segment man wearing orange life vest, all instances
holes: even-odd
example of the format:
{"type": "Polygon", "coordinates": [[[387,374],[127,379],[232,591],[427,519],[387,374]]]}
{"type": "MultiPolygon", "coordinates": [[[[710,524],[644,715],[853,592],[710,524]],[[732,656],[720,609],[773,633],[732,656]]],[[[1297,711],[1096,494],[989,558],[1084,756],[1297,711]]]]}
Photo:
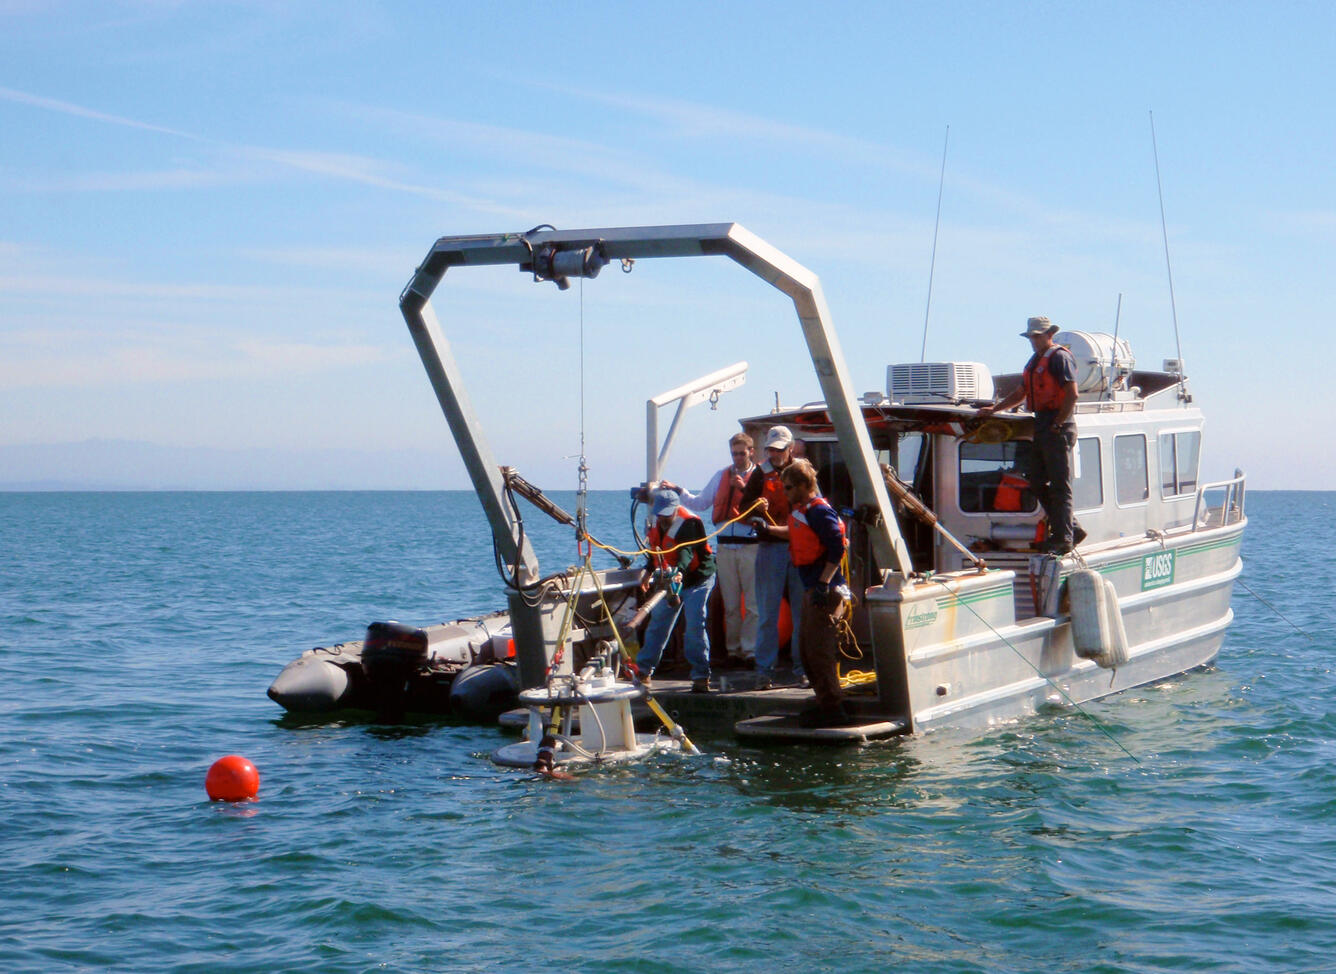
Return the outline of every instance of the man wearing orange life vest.
{"type": "Polygon", "coordinates": [[[1023,336],[1030,340],[1034,353],[1024,369],[1022,383],[1000,402],[982,408],[977,412],[981,418],[1014,407],[1024,401],[1027,409],[1034,414],[1034,432],[1028,472],[1030,487],[1047,515],[1051,531],[1044,547],[1055,553],[1064,554],[1085,538],[1085,532],[1074,522],[1072,508],[1072,452],[1076,444],[1076,427],[1073,416],[1079,393],[1076,380],[1077,372],[1075,360],[1066,348],[1055,343],[1054,336],[1059,329],[1045,316],[1029,317],[1023,336]]]}
{"type": "Polygon", "coordinates": [[[710,676],[709,643],[706,628],[706,609],[715,574],[714,557],[701,519],[681,506],[676,491],[661,488],[653,492],[652,513],[655,519],[647,539],[649,554],[641,579],[641,590],[648,590],[654,571],[669,574],[677,596],[663,599],[651,611],[644,644],[637,656],[636,667],[647,682],[658,664],[679,613],[685,613],[684,651],[689,664],[693,693],[708,693],[710,676]]]}
{"type": "MultiPolygon", "coordinates": [[[[758,540],[751,524],[745,520],[724,526],[717,535],[716,576],[725,612],[726,649],[731,664],[751,664],[755,661],[759,615],[755,586],[755,577],[758,540]]],[[[665,481],[662,486],[678,491],[682,505],[696,512],[710,511],[713,523],[718,527],[737,517],[742,509],[741,500],[748,480],[757,469],[753,459],[753,439],[745,433],[737,433],[728,440],[733,463],[716,472],[698,495],[665,481]]]]}
{"type": "Polygon", "coordinates": [[[806,459],[798,459],[785,468],[781,477],[790,508],[786,525],[780,532],[787,537],[790,558],[800,573],[804,587],[801,633],[799,643],[803,664],[816,698],[815,706],[800,713],[799,720],[804,726],[815,727],[841,726],[850,723],[851,717],[845,705],[838,670],[840,625],[850,593],[840,567],[847,545],[843,522],[827,501],[819,494],[815,469],[806,459]]]}
{"type": "Polygon", "coordinates": [[[766,462],[753,473],[739,503],[744,511],[759,501],[756,515],[752,517],[759,543],[756,558],[755,585],[759,616],[759,625],[756,648],[757,689],[769,689],[775,684],[779,650],[779,620],[782,601],[787,588],[792,622],[791,646],[794,678],[801,684],[805,682],[800,650],[803,585],[800,575],[790,559],[783,528],[789,512],[789,506],[780,478],[782,473],[793,461],[794,439],[788,427],[775,426],[768,431],[765,441],[766,462]]]}

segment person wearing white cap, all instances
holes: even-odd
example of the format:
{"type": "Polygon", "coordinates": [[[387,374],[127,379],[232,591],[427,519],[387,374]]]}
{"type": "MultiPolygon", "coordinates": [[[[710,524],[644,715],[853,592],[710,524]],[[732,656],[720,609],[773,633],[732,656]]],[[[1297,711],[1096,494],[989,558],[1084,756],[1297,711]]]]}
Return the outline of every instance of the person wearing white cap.
{"type": "Polygon", "coordinates": [[[1033,442],[1029,458],[1028,478],[1031,489],[1047,515],[1051,531],[1044,548],[1058,554],[1065,554],[1087,536],[1073,518],[1072,487],[1073,467],[1071,457],[1077,438],[1074,411],[1079,394],[1075,359],[1068,350],[1054,341],[1058,328],[1045,316],[1030,317],[1021,336],[1029,339],[1034,353],[1024,369],[1021,383],[1001,401],[977,410],[981,418],[1012,408],[1024,401],[1028,410],[1034,414],[1033,442]]]}
{"type": "Polygon", "coordinates": [[[752,518],[760,542],[756,558],[755,584],[759,615],[759,625],[756,648],[756,666],[759,676],[757,689],[769,689],[775,680],[779,648],[779,619],[781,603],[787,588],[792,623],[791,652],[795,677],[802,683],[805,679],[798,643],[801,624],[803,585],[797,568],[790,560],[786,534],[772,534],[771,526],[784,526],[790,509],[780,474],[793,462],[794,437],[786,426],[775,426],[769,430],[764,441],[766,460],[749,481],[740,502],[743,511],[759,500],[758,515],[752,518]]]}

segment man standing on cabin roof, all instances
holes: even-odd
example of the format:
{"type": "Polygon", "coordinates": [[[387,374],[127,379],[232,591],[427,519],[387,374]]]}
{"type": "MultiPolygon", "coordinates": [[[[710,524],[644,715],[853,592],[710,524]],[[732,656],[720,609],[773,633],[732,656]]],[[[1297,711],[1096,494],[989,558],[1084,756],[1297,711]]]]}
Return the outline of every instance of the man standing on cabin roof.
{"type": "Polygon", "coordinates": [[[1034,353],[1024,369],[1021,383],[1000,402],[980,408],[977,415],[984,417],[1012,408],[1024,401],[1027,409],[1034,414],[1033,441],[1029,459],[1028,475],[1031,489],[1045,511],[1051,529],[1044,548],[1058,554],[1066,554],[1087,535],[1073,519],[1072,453],[1077,439],[1074,411],[1079,394],[1075,359],[1066,348],[1055,343],[1054,336],[1059,329],[1045,315],[1028,318],[1026,330],[1020,335],[1029,339],[1034,353]]]}
{"type": "Polygon", "coordinates": [[[710,669],[706,614],[709,595],[714,583],[715,561],[701,519],[680,505],[678,493],[668,489],[656,489],[652,498],[652,513],[655,519],[647,539],[650,552],[641,579],[641,589],[648,591],[655,572],[666,574],[664,581],[671,585],[670,595],[658,603],[651,611],[644,644],[637,656],[636,665],[644,680],[648,681],[659,662],[679,613],[685,613],[684,651],[689,664],[693,693],[708,693],[710,669]]]}
{"type": "Polygon", "coordinates": [[[770,689],[775,679],[779,648],[779,622],[781,603],[787,587],[792,623],[791,649],[794,675],[801,684],[806,682],[799,648],[803,589],[801,577],[789,557],[786,535],[773,529],[785,526],[790,509],[779,475],[793,460],[794,439],[789,429],[783,426],[775,426],[768,431],[765,441],[766,461],[751,475],[740,501],[740,510],[746,510],[759,501],[755,516],[751,518],[759,541],[756,559],[755,584],[759,621],[756,649],[756,665],[759,675],[757,689],[770,689]]]}
{"type": "Polygon", "coordinates": [[[667,482],[661,485],[678,491],[682,505],[696,512],[711,511],[712,522],[717,526],[725,525],[717,536],[716,575],[724,608],[728,663],[736,665],[750,665],[755,661],[759,618],[755,581],[758,540],[751,524],[745,520],[729,524],[743,509],[740,504],[747,482],[757,468],[753,458],[753,439],[740,431],[729,439],[732,463],[716,472],[700,493],[696,494],[667,482]]]}

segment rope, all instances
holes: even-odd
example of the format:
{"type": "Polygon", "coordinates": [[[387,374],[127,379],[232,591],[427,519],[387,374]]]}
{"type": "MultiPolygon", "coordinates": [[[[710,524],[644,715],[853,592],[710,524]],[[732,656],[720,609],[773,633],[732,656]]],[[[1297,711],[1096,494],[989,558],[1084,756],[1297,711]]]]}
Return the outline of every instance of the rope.
{"type": "Polygon", "coordinates": [[[1270,602],[1260,595],[1244,582],[1242,578],[1238,578],[1236,583],[1243,587],[1250,594],[1298,632],[1311,641],[1316,641],[1313,636],[1291,621],[1270,602]]]}
{"type": "MultiPolygon", "coordinates": [[[[634,557],[642,555],[651,555],[662,556],[698,543],[700,539],[685,541],[665,549],[643,548],[632,551],[624,550],[605,544],[590,536],[589,541],[595,547],[612,553],[629,557],[634,557]]],[[[735,517],[719,525],[717,529],[704,535],[706,540],[716,537],[726,528],[742,520],[760,505],[762,499],[759,499],[735,517]]],[[[770,522],[778,526],[766,511],[765,515],[770,522]]]]}
{"type": "Polygon", "coordinates": [[[855,670],[850,670],[840,677],[840,684],[843,689],[849,689],[858,686],[862,686],[872,684],[876,682],[876,676],[875,671],[855,670]]]}
{"type": "MultiPolygon", "coordinates": [[[[1005,637],[985,619],[969,603],[959,602],[957,604],[963,605],[1042,679],[1055,690],[1078,712],[1085,717],[1107,738],[1137,764],[1141,764],[1140,760],[1134,755],[1120,742],[1113,735],[1102,723],[1079,704],[1049,677],[1041,671],[1005,637]]],[[[954,595],[947,583],[937,578],[930,579],[943,586],[949,592],[954,595]]]]}

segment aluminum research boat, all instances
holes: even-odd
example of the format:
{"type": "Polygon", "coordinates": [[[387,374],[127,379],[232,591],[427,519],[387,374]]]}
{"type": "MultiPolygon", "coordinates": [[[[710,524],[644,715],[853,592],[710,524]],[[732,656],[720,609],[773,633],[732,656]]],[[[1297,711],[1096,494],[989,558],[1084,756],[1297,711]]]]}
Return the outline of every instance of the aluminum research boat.
{"type": "MultiPolygon", "coordinates": [[[[850,622],[871,681],[850,691],[849,702],[860,723],[835,733],[800,732],[787,719],[811,699],[807,690],[754,690],[746,678],[728,678],[726,691],[695,695],[655,679],[655,694],[692,726],[734,727],[741,736],[770,739],[857,739],[1016,719],[1047,705],[1072,705],[1170,676],[1214,661],[1228,627],[1245,518],[1243,474],[1214,484],[1200,482],[1203,419],[1179,362],[1157,371],[1137,369],[1127,343],[1099,333],[1061,332],[1081,368],[1074,507],[1087,536],[1076,552],[1061,557],[1039,551],[1041,512],[1023,479],[1033,417],[1015,412],[979,420],[976,408],[1015,388],[1019,375],[993,375],[979,363],[952,362],[889,366],[886,392],[855,396],[818,279],[812,273],[737,224],[520,232],[439,239],[401,295],[400,306],[510,574],[504,643],[514,662],[496,662],[522,690],[576,673],[592,659],[612,659],[627,615],[635,608],[638,571],[583,567],[543,577],[524,532],[511,476],[495,462],[430,301],[445,276],[478,265],[512,265],[564,287],[571,277],[595,278],[604,264],[686,256],[726,256],[792,299],[824,401],[743,419],[740,426],[759,440],[771,425],[788,425],[818,469],[822,490],[847,520],[851,582],[859,596],[850,622]]],[[[651,433],[646,483],[659,479],[667,460],[651,433]]],[[[725,387],[724,370],[681,398],[698,401],[725,387]]],[[[479,642],[495,661],[502,641],[488,636],[479,642]]],[[[413,671],[417,654],[392,679],[413,671]]],[[[582,512],[574,529],[586,538],[582,512]]]]}

